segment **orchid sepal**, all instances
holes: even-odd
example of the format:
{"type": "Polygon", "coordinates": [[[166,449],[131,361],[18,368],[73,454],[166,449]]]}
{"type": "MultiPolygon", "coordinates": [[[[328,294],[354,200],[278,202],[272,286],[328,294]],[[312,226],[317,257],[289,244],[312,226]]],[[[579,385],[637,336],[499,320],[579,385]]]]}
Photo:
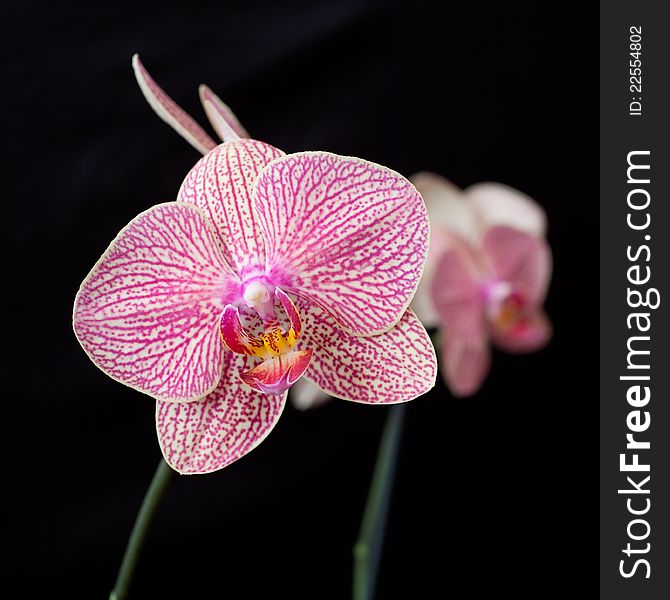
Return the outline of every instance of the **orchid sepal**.
{"type": "Polygon", "coordinates": [[[132,56],[132,64],[137,82],[146,100],[160,118],[174,129],[199,152],[205,154],[217,146],[216,142],[161,88],[149,74],[140,60],[138,53],[132,56]]]}

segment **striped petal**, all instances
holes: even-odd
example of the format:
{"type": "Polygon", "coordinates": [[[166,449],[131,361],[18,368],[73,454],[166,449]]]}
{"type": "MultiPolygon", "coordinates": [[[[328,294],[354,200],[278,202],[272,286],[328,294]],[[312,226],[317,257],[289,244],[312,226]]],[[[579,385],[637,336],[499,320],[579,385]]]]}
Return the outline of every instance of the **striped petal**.
{"type": "Polygon", "coordinates": [[[203,84],[199,86],[199,96],[208,118],[211,124],[221,139],[225,142],[232,141],[242,138],[249,138],[250,136],[242,126],[232,110],[207,86],[203,84]]]}
{"type": "Polygon", "coordinates": [[[191,170],[182,184],[179,194],[179,201],[193,204],[202,209],[214,225],[217,232],[220,247],[226,260],[242,278],[263,272],[265,268],[265,254],[261,230],[251,205],[252,190],[257,176],[266,164],[283,155],[281,151],[265,143],[247,139],[222,144],[201,159],[191,170]]]}
{"type": "Polygon", "coordinates": [[[542,303],[545,298],[551,274],[551,254],[548,244],[542,239],[520,230],[504,226],[494,226],[486,232],[482,241],[483,251],[492,269],[499,280],[508,282],[518,291],[524,294],[527,302],[532,306],[536,306],[542,303]]]}
{"type": "Polygon", "coordinates": [[[546,216],[542,208],[532,199],[518,190],[499,183],[481,183],[468,187],[464,192],[464,196],[475,211],[480,228],[484,230],[496,225],[504,225],[518,229],[539,237],[545,236],[547,226],[546,216]]]}
{"type": "Polygon", "coordinates": [[[111,377],[144,393],[169,401],[190,401],[209,393],[217,384],[221,371],[222,344],[218,332],[218,320],[224,305],[239,294],[239,283],[222,256],[207,220],[197,208],[174,203],[156,206],[139,215],[118,235],[83,282],[75,300],[73,322],[75,332],[82,346],[94,363],[111,377]]]}
{"type": "Polygon", "coordinates": [[[384,167],[358,159],[320,152],[308,152],[289,155],[268,165],[259,178],[254,203],[266,240],[268,274],[276,284],[326,309],[341,327],[356,335],[372,335],[388,330],[402,317],[416,289],[427,252],[428,232],[427,214],[422,199],[412,184],[400,175],[384,167]]]}
{"type": "Polygon", "coordinates": [[[132,59],[133,70],[140,88],[147,101],[159,117],[169,125],[197,150],[204,154],[216,147],[216,143],[184,110],[171,99],[149,74],[136,53],[132,59]]]}
{"type": "Polygon", "coordinates": [[[174,469],[183,474],[202,474],[222,469],[250,452],[262,442],[276,425],[285,405],[286,393],[279,395],[267,395],[247,388],[239,378],[239,373],[251,367],[251,358],[225,351],[223,373],[218,387],[205,398],[186,404],[157,402],[156,418],[158,438],[166,462],[174,469]]]}
{"type": "Polygon", "coordinates": [[[465,241],[452,234],[450,238],[450,245],[443,253],[436,265],[433,278],[430,283],[433,305],[438,313],[441,326],[442,340],[441,365],[443,377],[455,396],[466,396],[475,393],[481,385],[488,371],[490,359],[484,301],[480,293],[480,272],[474,255],[465,241]]]}
{"type": "Polygon", "coordinates": [[[411,310],[407,310],[396,326],[383,334],[368,337],[352,336],[341,330],[335,320],[323,310],[302,300],[300,304],[300,312],[303,319],[303,336],[297,346],[313,349],[312,360],[305,373],[305,378],[314,383],[328,394],[347,400],[369,404],[389,404],[409,401],[427,392],[434,386],[437,368],[435,352],[431,341],[424,328],[411,310]]]}

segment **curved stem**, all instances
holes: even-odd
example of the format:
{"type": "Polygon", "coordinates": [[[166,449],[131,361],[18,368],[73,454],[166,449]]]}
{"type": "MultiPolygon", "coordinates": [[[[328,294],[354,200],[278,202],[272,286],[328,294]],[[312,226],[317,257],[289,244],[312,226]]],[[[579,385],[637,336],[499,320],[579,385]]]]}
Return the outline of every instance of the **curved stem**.
{"type": "Polygon", "coordinates": [[[390,407],[379,448],[373,476],[360,530],[359,537],[354,546],[353,600],[372,600],[374,596],[383,543],[386,524],[406,410],[405,403],[390,407]]]}
{"type": "Polygon", "coordinates": [[[110,595],[110,600],[124,600],[127,595],[144,543],[147,534],[159,505],[169,482],[172,470],[162,458],[146,493],[128,542],[119,572],[113,589],[110,595]]]}

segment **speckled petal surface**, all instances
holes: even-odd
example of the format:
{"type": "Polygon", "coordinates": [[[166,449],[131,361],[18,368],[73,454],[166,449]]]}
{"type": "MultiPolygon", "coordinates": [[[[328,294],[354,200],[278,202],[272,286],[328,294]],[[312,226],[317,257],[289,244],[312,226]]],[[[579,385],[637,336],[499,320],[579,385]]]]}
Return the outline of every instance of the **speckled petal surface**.
{"type": "Polygon", "coordinates": [[[75,300],[73,323],[75,332],[82,346],[94,363],[111,377],[142,392],[170,401],[189,401],[209,393],[219,381],[223,345],[219,338],[218,321],[225,302],[239,294],[239,283],[222,256],[208,222],[198,208],[175,203],[156,206],[139,215],[118,235],[83,282],[75,300]]]}
{"type": "Polygon", "coordinates": [[[542,303],[545,297],[550,279],[552,266],[551,261],[551,252],[547,243],[542,239],[523,231],[505,226],[495,226],[486,231],[482,241],[482,247],[485,255],[498,279],[508,282],[524,293],[529,304],[537,306],[542,303]]]}
{"type": "Polygon", "coordinates": [[[136,53],[132,59],[133,69],[140,88],[147,101],[159,117],[169,125],[196,149],[204,155],[217,146],[216,142],[175,102],[164,91],[149,74],[136,53]]]}
{"type": "Polygon", "coordinates": [[[203,107],[212,126],[220,137],[224,142],[233,141],[240,138],[248,138],[249,134],[242,126],[232,110],[207,86],[203,84],[199,86],[199,94],[203,107]]]}
{"type": "Polygon", "coordinates": [[[254,204],[265,235],[268,271],[276,284],[325,308],[336,318],[340,326],[357,335],[371,335],[387,330],[401,318],[416,289],[427,252],[428,234],[427,214],[422,199],[412,184],[394,171],[360,159],[319,152],[306,152],[287,156],[270,164],[259,177],[254,204]]]}
{"type": "Polygon", "coordinates": [[[241,277],[263,272],[265,265],[265,255],[261,229],[251,205],[251,199],[255,180],[265,165],[283,155],[282,151],[262,142],[247,139],[224,143],[198,161],[186,177],[179,192],[179,201],[196,205],[204,211],[217,230],[219,244],[226,260],[241,277]]]}
{"type": "Polygon", "coordinates": [[[186,404],[158,402],[156,412],[157,430],[160,446],[166,461],[172,468],[183,474],[199,474],[212,472],[224,468],[256,448],[269,434],[279,419],[285,405],[286,395],[268,395],[257,392],[246,387],[239,378],[239,373],[249,369],[255,364],[255,359],[225,351],[223,373],[217,388],[205,398],[186,404]]]}
{"type": "Polygon", "coordinates": [[[312,360],[304,376],[330,395],[347,400],[370,404],[392,404],[411,400],[427,392],[434,386],[437,368],[435,352],[431,341],[425,329],[411,310],[407,310],[397,325],[386,333],[368,337],[352,336],[341,330],[329,314],[303,300],[298,303],[303,322],[303,336],[298,343],[298,348],[311,348],[313,352],[312,360]]]}

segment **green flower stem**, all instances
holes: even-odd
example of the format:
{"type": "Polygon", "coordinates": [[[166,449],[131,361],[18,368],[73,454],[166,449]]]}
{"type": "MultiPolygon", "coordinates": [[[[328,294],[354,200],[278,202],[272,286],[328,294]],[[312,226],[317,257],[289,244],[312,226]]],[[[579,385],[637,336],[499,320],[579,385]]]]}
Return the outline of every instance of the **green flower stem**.
{"type": "Polygon", "coordinates": [[[149,529],[168,484],[173,471],[161,457],[161,459],[150,485],[146,493],[127,545],[121,566],[113,589],[110,595],[110,600],[125,600],[149,529]]]}
{"type": "Polygon", "coordinates": [[[374,596],[378,571],[381,557],[386,523],[404,423],[406,410],[405,403],[390,407],[382,436],[359,535],[353,549],[354,562],[353,569],[353,600],[372,600],[374,596]]]}

